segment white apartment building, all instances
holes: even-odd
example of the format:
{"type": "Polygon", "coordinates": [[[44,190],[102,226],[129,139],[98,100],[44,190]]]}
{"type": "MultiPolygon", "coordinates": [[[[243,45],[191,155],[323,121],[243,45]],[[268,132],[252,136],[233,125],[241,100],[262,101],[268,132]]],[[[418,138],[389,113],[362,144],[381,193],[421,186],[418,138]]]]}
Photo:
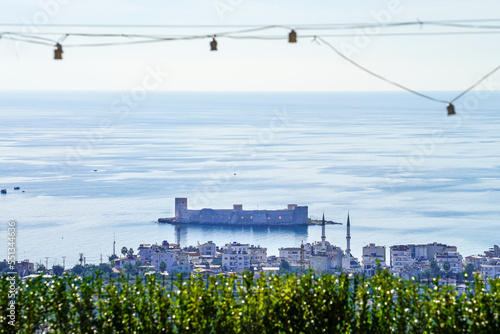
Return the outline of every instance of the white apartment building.
{"type": "Polygon", "coordinates": [[[362,263],[363,265],[368,264],[375,265],[376,261],[380,261],[381,266],[386,264],[386,250],[385,246],[376,246],[373,242],[368,245],[363,247],[362,254],[362,263]]]}
{"type": "Polygon", "coordinates": [[[151,246],[151,244],[140,244],[140,246],[138,248],[138,255],[143,258],[148,259],[150,262],[152,258],[152,254],[154,251],[151,246]]]}
{"type": "Polygon", "coordinates": [[[437,263],[442,270],[443,268],[443,264],[447,261],[450,265],[450,271],[454,273],[462,273],[463,271],[463,266],[462,257],[459,252],[453,251],[449,251],[451,252],[436,253],[434,258],[437,263]]]}
{"type": "Polygon", "coordinates": [[[385,246],[377,246],[371,242],[369,245],[363,247],[362,254],[362,262],[363,272],[367,275],[374,275],[377,267],[377,262],[379,262],[382,267],[386,267],[386,250],[385,246]]]}
{"type": "Polygon", "coordinates": [[[247,249],[250,256],[251,265],[252,264],[266,263],[267,261],[267,248],[262,247],[258,246],[253,246],[253,245],[247,249]]]}
{"type": "Polygon", "coordinates": [[[227,271],[231,271],[236,272],[245,270],[250,268],[250,255],[248,252],[249,244],[231,243],[233,244],[226,244],[223,249],[222,260],[222,268],[227,271]]]}
{"type": "Polygon", "coordinates": [[[152,257],[153,253],[160,251],[161,252],[170,249],[170,250],[174,249],[178,249],[178,245],[173,244],[169,244],[168,241],[164,240],[161,245],[155,244],[141,244],[138,248],[138,255],[143,258],[148,259],[146,260],[152,261],[152,257]]]}
{"type": "MultiPolygon", "coordinates": [[[[291,266],[292,265],[296,266],[301,265],[301,247],[285,247],[279,249],[279,257],[284,260],[288,262],[291,266]]],[[[311,252],[304,249],[304,261],[309,262],[310,253],[311,252]]]]}
{"type": "Polygon", "coordinates": [[[470,256],[466,256],[465,259],[465,265],[472,263],[474,267],[475,270],[479,270],[484,264],[487,264],[488,259],[486,256],[482,255],[472,255],[470,256]]]}
{"type": "Polygon", "coordinates": [[[158,271],[160,270],[160,264],[161,262],[165,262],[166,266],[166,271],[170,272],[171,271],[172,271],[173,266],[176,261],[175,254],[172,252],[165,252],[167,251],[159,252],[160,251],[152,253],[151,265],[158,271]]]}
{"type": "Polygon", "coordinates": [[[251,246],[248,244],[243,244],[236,242],[232,242],[234,243],[229,243],[225,244],[222,248],[222,251],[228,250],[228,249],[233,251],[240,252],[247,252],[248,254],[248,248],[251,246]]]}
{"type": "Polygon", "coordinates": [[[139,256],[134,255],[132,256],[124,257],[115,259],[114,261],[116,270],[117,269],[120,270],[124,269],[125,264],[128,263],[135,265],[137,261],[140,261],[144,263],[146,259],[142,258],[139,256]]]}
{"type": "Polygon", "coordinates": [[[209,242],[199,245],[199,247],[200,255],[203,257],[209,256],[211,257],[215,257],[216,251],[216,244],[211,241],[207,241],[209,242]]]}
{"type": "Polygon", "coordinates": [[[393,272],[399,271],[403,270],[412,266],[413,262],[411,255],[411,251],[409,247],[405,245],[396,245],[390,247],[390,265],[393,272]]]}
{"type": "Polygon", "coordinates": [[[495,264],[497,265],[491,264],[483,264],[481,267],[481,277],[484,278],[500,278],[500,264],[495,264]]]}
{"type": "Polygon", "coordinates": [[[412,258],[417,259],[423,259],[432,260],[435,258],[435,254],[439,253],[450,252],[457,252],[457,246],[451,246],[444,244],[434,242],[427,244],[408,244],[408,246],[412,252],[412,258]]]}

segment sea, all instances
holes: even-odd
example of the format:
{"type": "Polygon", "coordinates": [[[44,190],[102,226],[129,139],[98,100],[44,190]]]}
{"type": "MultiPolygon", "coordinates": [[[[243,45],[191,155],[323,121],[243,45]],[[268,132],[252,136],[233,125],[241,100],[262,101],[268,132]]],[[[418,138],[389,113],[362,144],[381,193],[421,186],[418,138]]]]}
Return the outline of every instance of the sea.
{"type": "MultiPolygon", "coordinates": [[[[246,243],[267,248],[268,255],[278,255],[280,247],[294,247],[321,240],[321,226],[284,227],[216,226],[175,226],[156,223],[157,219],[174,216],[174,198],[187,197],[189,208],[232,208],[232,204],[242,204],[244,209],[281,209],[291,204],[308,206],[310,217],[343,223],[326,227],[326,239],[331,243],[346,249],[346,220],[350,216],[352,253],[359,258],[365,245],[372,243],[389,247],[397,244],[438,242],[456,246],[463,256],[478,254],[500,242],[500,92],[472,91],[454,102],[457,115],[447,116],[446,105],[404,92],[220,92],[68,91],[1,91],[0,96],[0,188],[8,191],[0,197],[0,259],[7,258],[9,245],[15,242],[17,260],[74,266],[82,253],[86,263],[107,262],[115,244],[117,254],[124,247],[137,249],[140,244],[160,243],[165,240],[185,246],[213,241],[219,246],[232,242],[246,243]],[[15,221],[15,237],[8,237],[10,221],[15,221]]],[[[434,97],[448,101],[460,92],[426,92],[434,97]]]]}

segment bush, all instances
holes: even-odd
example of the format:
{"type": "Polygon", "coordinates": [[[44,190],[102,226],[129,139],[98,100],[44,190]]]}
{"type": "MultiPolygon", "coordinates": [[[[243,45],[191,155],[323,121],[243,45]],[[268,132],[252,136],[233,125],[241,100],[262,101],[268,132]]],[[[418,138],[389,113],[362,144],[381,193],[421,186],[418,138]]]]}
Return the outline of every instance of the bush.
{"type": "Polygon", "coordinates": [[[397,278],[384,271],[369,279],[340,276],[307,274],[303,276],[291,275],[258,278],[247,272],[240,278],[233,276],[191,277],[183,280],[181,275],[171,285],[152,276],[129,281],[124,275],[106,285],[100,276],[82,278],[75,276],[54,277],[50,280],[39,278],[15,282],[20,291],[15,295],[16,309],[15,326],[8,325],[8,313],[10,281],[3,279],[0,284],[0,333],[33,333],[38,330],[55,333],[304,333],[500,333],[500,280],[491,280],[489,289],[478,279],[468,286],[466,293],[460,295],[453,287],[437,285],[437,280],[428,285],[397,278]]]}

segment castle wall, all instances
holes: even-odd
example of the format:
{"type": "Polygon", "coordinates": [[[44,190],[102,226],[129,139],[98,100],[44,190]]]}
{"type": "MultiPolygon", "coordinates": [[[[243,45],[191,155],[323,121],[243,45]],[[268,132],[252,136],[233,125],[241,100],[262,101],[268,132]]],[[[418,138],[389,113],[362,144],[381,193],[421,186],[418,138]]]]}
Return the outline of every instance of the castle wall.
{"type": "Polygon", "coordinates": [[[289,205],[288,209],[278,210],[242,210],[242,205],[234,205],[232,209],[213,209],[207,208],[200,210],[187,210],[187,198],[175,198],[175,209],[176,217],[179,222],[206,224],[221,224],[244,225],[266,225],[270,224],[275,225],[306,225],[308,221],[308,206],[289,205]]]}

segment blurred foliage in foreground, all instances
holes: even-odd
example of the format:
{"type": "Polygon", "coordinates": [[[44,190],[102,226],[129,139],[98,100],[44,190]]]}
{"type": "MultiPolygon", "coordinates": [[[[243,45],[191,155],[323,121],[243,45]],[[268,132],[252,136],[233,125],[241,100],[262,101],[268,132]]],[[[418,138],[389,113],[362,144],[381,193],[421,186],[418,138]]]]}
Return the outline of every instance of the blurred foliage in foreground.
{"type": "Polygon", "coordinates": [[[398,279],[385,271],[369,279],[350,279],[346,276],[315,275],[311,273],[301,276],[291,275],[284,277],[276,276],[255,278],[249,272],[240,278],[217,276],[207,278],[193,277],[183,280],[179,277],[172,288],[153,276],[142,280],[127,281],[125,276],[106,285],[100,277],[83,279],[76,276],[56,277],[49,280],[40,277],[23,282],[17,281],[18,293],[12,295],[11,282],[3,276],[0,288],[0,333],[237,333],[500,333],[500,280],[491,280],[489,290],[480,279],[470,285],[465,293],[459,294],[455,288],[398,279]],[[13,323],[9,306],[12,296],[15,301],[15,319],[13,323]]]}

